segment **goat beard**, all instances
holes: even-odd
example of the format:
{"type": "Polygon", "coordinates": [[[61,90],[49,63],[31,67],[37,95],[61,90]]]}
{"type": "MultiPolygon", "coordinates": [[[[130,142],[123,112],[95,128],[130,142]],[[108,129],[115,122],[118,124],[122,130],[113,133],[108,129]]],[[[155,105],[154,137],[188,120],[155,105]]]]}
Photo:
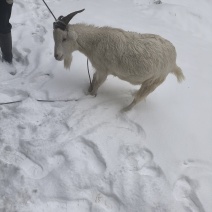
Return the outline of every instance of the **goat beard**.
{"type": "Polygon", "coordinates": [[[72,55],[68,56],[70,57],[65,57],[64,60],[64,66],[66,69],[70,69],[70,68],[72,61],[72,55]]]}

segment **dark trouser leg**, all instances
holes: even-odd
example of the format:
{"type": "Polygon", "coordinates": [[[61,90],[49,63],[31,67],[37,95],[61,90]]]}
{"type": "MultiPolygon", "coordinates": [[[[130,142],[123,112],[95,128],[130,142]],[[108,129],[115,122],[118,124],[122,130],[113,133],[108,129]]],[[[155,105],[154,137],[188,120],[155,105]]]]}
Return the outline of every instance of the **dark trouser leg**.
{"type": "Polygon", "coordinates": [[[2,53],[2,57],[3,61],[5,61],[9,63],[12,63],[12,57],[13,59],[12,50],[12,40],[11,33],[6,33],[8,34],[0,34],[0,44],[2,53]]]}
{"type": "Polygon", "coordinates": [[[2,58],[7,62],[12,63],[12,44],[11,29],[12,27],[9,21],[11,14],[12,8],[12,4],[10,4],[6,3],[6,0],[0,0],[0,45],[2,53],[2,58]]]}

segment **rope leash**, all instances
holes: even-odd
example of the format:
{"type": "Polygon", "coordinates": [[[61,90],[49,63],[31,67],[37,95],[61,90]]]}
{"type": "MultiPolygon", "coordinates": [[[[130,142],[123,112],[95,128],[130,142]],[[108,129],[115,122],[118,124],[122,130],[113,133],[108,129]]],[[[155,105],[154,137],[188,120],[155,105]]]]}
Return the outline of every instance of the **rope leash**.
{"type": "Polygon", "coordinates": [[[91,90],[93,90],[92,82],[91,79],[89,67],[89,62],[87,57],[87,67],[88,73],[90,84],[91,90]]]}
{"type": "Polygon", "coordinates": [[[6,105],[18,103],[22,102],[24,100],[16,100],[18,101],[14,101],[8,102],[0,103],[0,105],[6,105]]]}
{"type": "Polygon", "coordinates": [[[46,0],[43,0],[43,1],[45,5],[48,9],[50,13],[51,13],[55,20],[56,22],[57,20],[50,8],[48,6],[46,2],[44,1],[46,0]]]}
{"type": "MultiPolygon", "coordinates": [[[[68,102],[75,101],[76,102],[80,100],[81,99],[74,99],[60,100],[49,100],[35,99],[37,102],[45,103],[49,103],[64,102],[68,102]]],[[[0,102],[0,106],[3,105],[8,105],[18,103],[24,102],[22,101],[26,100],[26,98],[23,99],[15,101],[7,102],[0,102]]]]}

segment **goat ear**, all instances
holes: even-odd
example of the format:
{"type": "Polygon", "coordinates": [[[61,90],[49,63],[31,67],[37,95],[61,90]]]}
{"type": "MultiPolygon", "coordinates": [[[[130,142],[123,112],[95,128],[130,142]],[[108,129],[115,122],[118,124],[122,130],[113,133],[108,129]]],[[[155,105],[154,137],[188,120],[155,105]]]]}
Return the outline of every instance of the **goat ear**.
{"type": "Polygon", "coordinates": [[[75,15],[84,11],[86,9],[84,9],[77,11],[73,12],[66,16],[62,18],[62,21],[67,25],[70,21],[75,15]]]}

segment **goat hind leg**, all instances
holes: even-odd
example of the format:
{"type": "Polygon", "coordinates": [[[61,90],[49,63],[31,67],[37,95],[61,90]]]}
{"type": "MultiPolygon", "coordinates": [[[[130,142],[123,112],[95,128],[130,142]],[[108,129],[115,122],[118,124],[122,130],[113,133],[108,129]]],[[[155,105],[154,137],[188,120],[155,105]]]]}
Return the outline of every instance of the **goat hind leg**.
{"type": "Polygon", "coordinates": [[[128,111],[132,109],[137,103],[141,101],[145,98],[159,86],[165,79],[166,78],[161,78],[163,79],[157,79],[153,81],[154,80],[148,80],[143,83],[142,84],[142,85],[135,95],[135,97],[131,104],[121,110],[124,111],[128,111]]]}

